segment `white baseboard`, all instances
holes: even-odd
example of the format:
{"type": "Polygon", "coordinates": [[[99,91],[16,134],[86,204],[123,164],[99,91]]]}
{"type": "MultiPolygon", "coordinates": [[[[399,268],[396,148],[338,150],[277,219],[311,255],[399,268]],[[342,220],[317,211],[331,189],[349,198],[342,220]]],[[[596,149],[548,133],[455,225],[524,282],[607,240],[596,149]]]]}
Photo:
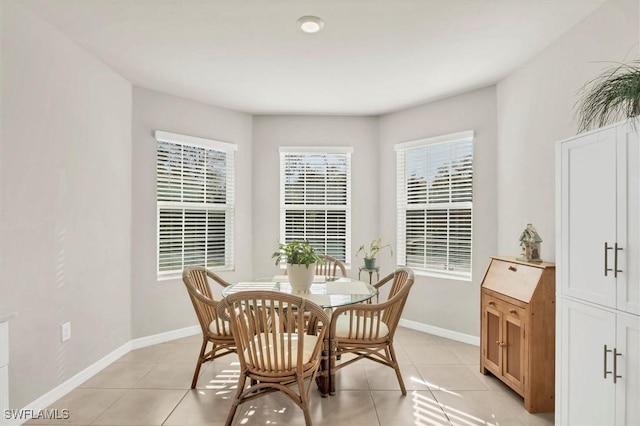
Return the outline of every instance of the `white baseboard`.
{"type": "MultiPolygon", "coordinates": [[[[101,371],[109,365],[131,350],[131,341],[124,344],[120,347],[80,372],[68,379],[64,382],[24,407],[21,411],[24,413],[30,412],[37,413],[49,406],[54,402],[61,398],[93,376],[101,371]]],[[[31,419],[14,419],[5,421],[4,425],[11,426],[18,426],[31,419]]]]}
{"type": "MultiPolygon", "coordinates": [[[[34,401],[29,404],[22,409],[23,413],[31,412],[36,413],[44,409],[73,390],[87,380],[127,353],[133,350],[201,333],[201,329],[198,325],[184,328],[154,335],[131,340],[101,359],[64,382],[34,401]]],[[[19,426],[31,419],[13,420],[5,420],[1,425],[12,426],[19,426]]],[[[0,415],[4,417],[4,413],[0,413],[0,415]]]]}
{"type": "Polygon", "coordinates": [[[399,325],[404,327],[438,336],[465,343],[477,346],[480,346],[480,342],[479,337],[458,332],[434,326],[405,319],[400,319],[399,325]]]}
{"type": "Polygon", "coordinates": [[[184,328],[170,331],[140,338],[137,338],[130,341],[131,345],[131,350],[139,349],[145,347],[178,339],[202,333],[200,326],[192,326],[184,328]]]}

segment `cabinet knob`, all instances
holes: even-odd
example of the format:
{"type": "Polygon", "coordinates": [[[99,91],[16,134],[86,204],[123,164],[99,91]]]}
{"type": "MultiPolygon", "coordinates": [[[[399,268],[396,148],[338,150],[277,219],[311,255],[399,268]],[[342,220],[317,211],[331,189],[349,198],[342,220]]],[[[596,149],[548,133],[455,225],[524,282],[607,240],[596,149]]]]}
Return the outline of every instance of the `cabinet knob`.
{"type": "Polygon", "coordinates": [[[513,272],[516,272],[517,270],[518,269],[514,266],[512,265],[508,267],[508,271],[509,270],[513,272]]]}
{"type": "Polygon", "coordinates": [[[488,305],[495,306],[495,302],[494,301],[490,301],[489,300],[488,305]]]}
{"type": "Polygon", "coordinates": [[[511,309],[508,311],[512,314],[517,315],[517,311],[515,309],[511,309]]]}

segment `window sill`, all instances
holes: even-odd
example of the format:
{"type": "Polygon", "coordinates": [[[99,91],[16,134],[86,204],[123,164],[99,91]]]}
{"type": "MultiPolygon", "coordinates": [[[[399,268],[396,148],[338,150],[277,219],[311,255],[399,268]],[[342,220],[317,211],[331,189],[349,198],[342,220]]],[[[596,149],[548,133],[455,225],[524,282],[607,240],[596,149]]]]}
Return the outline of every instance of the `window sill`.
{"type": "MultiPolygon", "coordinates": [[[[182,278],[182,271],[178,272],[168,274],[158,275],[157,276],[157,281],[167,281],[171,280],[180,279],[182,278]]],[[[208,270],[213,272],[215,273],[227,271],[234,271],[234,267],[220,267],[216,268],[207,268],[208,270]]]]}
{"type": "Polygon", "coordinates": [[[446,279],[458,281],[471,282],[473,277],[467,276],[449,274],[442,272],[430,271],[422,269],[414,268],[412,267],[413,271],[416,276],[422,276],[442,279],[446,279]]]}

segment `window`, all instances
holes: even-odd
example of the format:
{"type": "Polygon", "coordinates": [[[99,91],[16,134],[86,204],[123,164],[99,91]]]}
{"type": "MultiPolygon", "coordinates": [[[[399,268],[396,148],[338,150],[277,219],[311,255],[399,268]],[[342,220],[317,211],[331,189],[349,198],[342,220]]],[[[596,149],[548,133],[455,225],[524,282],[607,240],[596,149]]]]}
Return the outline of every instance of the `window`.
{"type": "Polygon", "coordinates": [[[404,143],[396,145],[397,158],[398,258],[399,264],[409,266],[420,272],[431,275],[471,280],[472,235],[473,149],[473,131],[468,131],[435,138],[404,143]]]}
{"type": "Polygon", "coordinates": [[[174,276],[186,266],[199,265],[214,269],[232,269],[234,265],[233,247],[234,225],[234,152],[238,147],[233,144],[158,131],[156,131],[157,147],[157,211],[158,233],[158,276],[174,276]]]}
{"type": "Polygon", "coordinates": [[[351,197],[350,184],[352,148],[330,147],[280,147],[280,242],[288,242],[295,240],[308,240],[317,252],[335,257],[346,264],[350,264],[351,243],[350,239],[351,217],[351,197]]]}

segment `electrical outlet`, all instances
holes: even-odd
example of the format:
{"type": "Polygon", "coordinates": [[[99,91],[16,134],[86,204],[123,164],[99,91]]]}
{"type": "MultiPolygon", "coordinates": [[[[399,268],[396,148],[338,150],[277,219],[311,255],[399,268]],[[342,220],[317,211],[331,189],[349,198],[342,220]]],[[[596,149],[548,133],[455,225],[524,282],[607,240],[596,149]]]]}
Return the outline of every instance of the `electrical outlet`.
{"type": "Polygon", "coordinates": [[[63,343],[71,338],[71,327],[70,322],[66,322],[61,325],[61,339],[63,343]]]}

